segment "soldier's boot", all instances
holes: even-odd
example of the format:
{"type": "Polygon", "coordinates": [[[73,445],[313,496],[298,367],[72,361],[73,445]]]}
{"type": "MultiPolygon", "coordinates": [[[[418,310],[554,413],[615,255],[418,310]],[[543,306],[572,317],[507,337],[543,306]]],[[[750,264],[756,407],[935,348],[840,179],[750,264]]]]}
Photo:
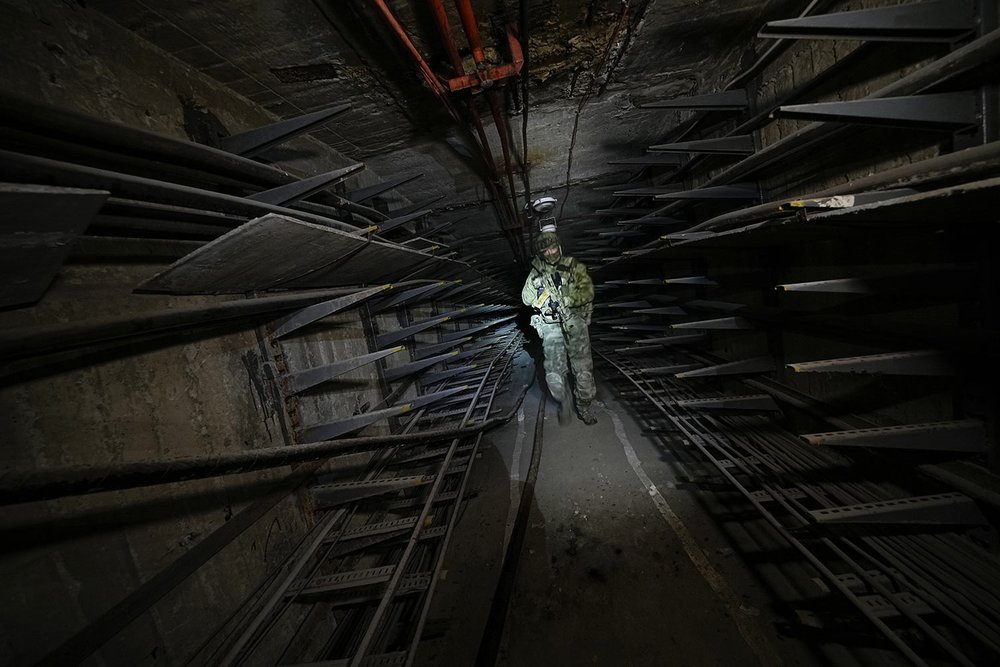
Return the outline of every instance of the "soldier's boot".
{"type": "Polygon", "coordinates": [[[592,412],[590,408],[590,402],[581,402],[578,406],[578,413],[581,420],[587,425],[593,425],[597,423],[597,419],[592,412]]]}

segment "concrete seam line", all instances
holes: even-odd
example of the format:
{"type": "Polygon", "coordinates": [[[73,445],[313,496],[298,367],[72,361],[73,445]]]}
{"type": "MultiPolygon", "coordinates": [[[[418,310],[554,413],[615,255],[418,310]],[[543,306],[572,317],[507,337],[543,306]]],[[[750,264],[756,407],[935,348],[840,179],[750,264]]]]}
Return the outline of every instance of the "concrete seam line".
{"type": "Polygon", "coordinates": [[[672,510],[645,471],[625,432],[623,423],[616,413],[599,402],[600,407],[607,413],[612,421],[616,435],[623,447],[628,462],[646,490],[648,495],[665,522],[677,536],[690,561],[715,593],[736,625],[739,632],[762,665],[780,665],[784,662],[763,635],[757,623],[753,622],[740,608],[742,601],[731,589],[722,575],[710,562],[679,516],[672,510]]]}

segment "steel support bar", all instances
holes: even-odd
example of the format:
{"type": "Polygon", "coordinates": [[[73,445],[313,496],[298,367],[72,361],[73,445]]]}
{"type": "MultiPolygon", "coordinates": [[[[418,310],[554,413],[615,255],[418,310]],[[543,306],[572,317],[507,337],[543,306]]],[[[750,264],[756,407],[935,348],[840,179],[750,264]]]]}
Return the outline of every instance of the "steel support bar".
{"type": "Polygon", "coordinates": [[[604,304],[599,304],[607,308],[620,309],[639,309],[652,307],[652,305],[649,301],[643,300],[635,300],[637,301],[612,302],[604,304]]]}
{"type": "Polygon", "coordinates": [[[372,313],[379,313],[394,307],[400,306],[409,303],[416,303],[418,298],[423,300],[428,298],[436,292],[446,289],[455,283],[445,281],[439,281],[428,285],[419,287],[399,293],[394,296],[379,300],[371,304],[370,307],[372,313]]]}
{"type": "Polygon", "coordinates": [[[471,336],[465,337],[442,343],[434,344],[415,348],[413,355],[415,359],[422,359],[430,355],[462,345],[472,340],[471,336]]]}
{"type": "Polygon", "coordinates": [[[430,205],[436,202],[444,197],[444,195],[439,195],[422,201],[418,203],[389,212],[389,213],[393,218],[397,218],[428,209],[430,205]]]}
{"type": "Polygon", "coordinates": [[[315,224],[354,233],[364,230],[333,218],[256,201],[250,199],[172,183],[38,157],[0,150],[0,179],[12,181],[106,190],[118,197],[200,209],[253,218],[275,213],[300,219],[315,224]]]}
{"type": "Polygon", "coordinates": [[[648,148],[649,151],[659,153],[696,153],[726,155],[748,155],[756,152],[753,135],[733,135],[726,137],[653,145],[648,148]]]}
{"type": "Polygon", "coordinates": [[[663,346],[678,345],[687,345],[705,342],[708,337],[704,334],[694,334],[692,335],[677,335],[648,339],[644,342],[653,343],[663,346]]]}
{"type": "Polygon", "coordinates": [[[510,316],[498,319],[479,326],[463,329],[447,334],[441,336],[442,342],[448,342],[487,330],[501,323],[512,319],[516,316],[510,316]]]}
{"type": "Polygon", "coordinates": [[[350,371],[404,350],[405,346],[398,346],[392,348],[300,371],[290,374],[288,380],[291,387],[291,393],[296,394],[333,379],[350,371]]]}
{"type": "Polygon", "coordinates": [[[848,193],[828,197],[806,198],[790,201],[786,204],[780,205],[777,210],[796,209],[834,209],[847,208],[875,203],[900,197],[916,194],[920,191],[910,188],[897,188],[870,192],[848,193]]]}
{"type": "Polygon", "coordinates": [[[458,437],[467,437],[509,421],[515,415],[517,402],[514,409],[498,417],[492,418],[458,429],[438,429],[400,435],[384,435],[336,439],[289,446],[262,448],[216,455],[100,466],[82,466],[6,472],[0,482],[0,504],[11,504],[108,491],[149,486],[243,473],[329,459],[333,457],[395,446],[407,447],[458,437]]]}
{"type": "Polygon", "coordinates": [[[430,318],[419,323],[410,326],[376,335],[376,344],[380,347],[384,347],[402,340],[421,332],[444,323],[452,319],[452,314],[430,318]]]}
{"type": "Polygon", "coordinates": [[[461,375],[476,368],[477,364],[465,365],[452,368],[427,374],[422,376],[419,381],[424,386],[432,384],[457,376],[461,375]]]}
{"type": "Polygon", "coordinates": [[[334,297],[354,294],[354,287],[301,292],[294,292],[277,296],[219,301],[193,306],[148,312],[137,316],[96,319],[77,323],[21,327],[0,331],[0,358],[8,359],[49,353],[101,343],[120,341],[172,331],[185,330],[227,321],[270,315],[334,297]]]}
{"type": "Polygon", "coordinates": [[[680,156],[668,154],[650,154],[641,157],[631,158],[626,158],[609,161],[608,164],[617,165],[649,167],[666,167],[675,168],[680,166],[684,159],[680,156]]]}
{"type": "Polygon", "coordinates": [[[761,200],[761,194],[757,184],[741,183],[740,184],[713,186],[684,191],[656,195],[654,198],[658,200],[685,200],[689,199],[698,200],[761,200]]]}
{"type": "Polygon", "coordinates": [[[678,323],[671,325],[672,329],[691,329],[714,330],[746,330],[758,328],[753,323],[740,317],[725,317],[712,319],[678,323]]]}
{"type": "MultiPolygon", "coordinates": [[[[645,217],[623,221],[619,221],[617,225],[637,225],[646,226],[665,227],[686,224],[690,224],[690,221],[670,217],[656,216],[645,216],[645,217]]],[[[656,194],[662,194],[661,191],[656,194]]]]}
{"type": "Polygon", "coordinates": [[[228,152],[244,156],[253,156],[269,148],[306,133],[324,124],[334,117],[351,109],[351,105],[342,105],[302,115],[224,138],[220,142],[220,148],[228,152]]]}
{"type": "Polygon", "coordinates": [[[378,410],[373,410],[336,421],[307,427],[303,430],[302,439],[307,441],[324,440],[332,439],[357,430],[373,423],[407,413],[417,408],[428,405],[452,395],[460,391],[464,391],[468,388],[463,386],[417,396],[405,403],[378,410]]]}
{"type": "Polygon", "coordinates": [[[412,374],[420,372],[430,367],[448,360],[453,359],[459,354],[458,350],[430,357],[425,358],[395,367],[386,369],[384,374],[387,381],[392,382],[412,374]]]}
{"type": "Polygon", "coordinates": [[[814,445],[841,446],[854,446],[880,448],[979,453],[987,450],[990,444],[981,421],[967,420],[848,430],[833,432],[804,434],[800,436],[807,442],[814,445]]]}
{"type": "Polygon", "coordinates": [[[343,180],[347,177],[365,168],[364,163],[358,163],[353,165],[321,174],[292,183],[249,195],[248,199],[274,205],[283,206],[307,197],[315,193],[325,189],[343,180]]]}
{"type": "Polygon", "coordinates": [[[663,284],[674,285],[714,286],[719,284],[715,281],[710,279],[705,276],[690,276],[686,277],[667,278],[663,279],[663,284]]]}
{"type": "Polygon", "coordinates": [[[630,217],[628,216],[642,217],[651,214],[654,210],[647,208],[633,208],[624,207],[618,208],[595,209],[593,216],[599,217],[607,217],[611,216],[620,217],[630,217]]]}
{"type": "Polygon", "coordinates": [[[692,364],[675,364],[667,366],[648,367],[638,368],[637,371],[642,375],[651,377],[664,376],[672,376],[679,372],[682,372],[702,367],[702,364],[692,364]]]}
{"type": "Polygon", "coordinates": [[[42,297],[60,270],[74,243],[87,228],[94,216],[106,201],[109,193],[104,191],[29,185],[0,184],[0,295],[0,307],[23,306],[36,302],[42,297]]]}
{"type": "Polygon", "coordinates": [[[415,173],[393,179],[352,191],[347,194],[346,198],[355,203],[359,203],[414,180],[423,176],[423,173],[415,173]]]}
{"type": "Polygon", "coordinates": [[[307,307],[287,317],[276,322],[271,326],[272,334],[275,338],[283,337],[330,315],[356,305],[384,291],[394,288],[392,283],[359,291],[307,307]]]}
{"type": "Polygon", "coordinates": [[[788,39],[838,39],[913,42],[953,42],[973,33],[977,26],[975,11],[975,3],[970,0],[934,0],[925,2],[907,3],[901,5],[796,18],[769,22],[758,33],[758,37],[788,39]]]}
{"type": "Polygon", "coordinates": [[[765,373],[776,370],[777,366],[773,358],[769,357],[757,357],[749,359],[731,362],[682,372],[675,375],[677,379],[682,379],[765,373]]]}
{"type": "Polygon", "coordinates": [[[976,280],[971,271],[948,271],[855,278],[844,278],[775,285],[775,290],[789,292],[820,292],[850,294],[885,295],[944,295],[954,298],[967,291],[969,286],[976,280]]]}
{"type": "Polygon", "coordinates": [[[604,238],[638,238],[645,237],[650,233],[637,230],[616,230],[612,231],[599,232],[597,236],[604,238]]]}
{"type": "Polygon", "coordinates": [[[959,374],[959,370],[950,356],[940,351],[912,351],[841,358],[818,361],[787,364],[795,373],[812,372],[858,373],[866,374],[934,376],[954,376],[959,374]]]}
{"type": "Polygon", "coordinates": [[[961,526],[990,524],[972,499],[960,493],[947,493],[932,495],[888,500],[844,506],[830,507],[809,512],[813,519],[822,524],[848,524],[915,525],[925,526],[932,525],[961,526]]]}
{"type": "Polygon", "coordinates": [[[639,109],[670,109],[704,111],[740,111],[745,109],[749,106],[747,93],[745,89],[737,89],[695,96],[681,97],[653,102],[640,105],[639,109]]]}
{"type": "Polygon", "coordinates": [[[430,213],[430,209],[423,209],[414,212],[400,215],[381,222],[377,225],[379,233],[385,233],[430,213]]]}
{"type": "Polygon", "coordinates": [[[664,307],[656,307],[639,309],[635,311],[635,314],[650,315],[685,316],[690,314],[680,307],[672,306],[666,306],[664,307]]]}
{"type": "Polygon", "coordinates": [[[866,99],[837,102],[790,105],[782,106],[775,112],[775,116],[822,121],[833,121],[907,127],[911,126],[947,129],[956,129],[978,125],[981,118],[977,94],[971,90],[961,92],[866,99]]]}
{"type": "Polygon", "coordinates": [[[649,186],[616,191],[612,192],[614,197],[647,197],[667,193],[677,192],[683,190],[683,186],[679,185],[665,185],[663,186],[649,186]]]}

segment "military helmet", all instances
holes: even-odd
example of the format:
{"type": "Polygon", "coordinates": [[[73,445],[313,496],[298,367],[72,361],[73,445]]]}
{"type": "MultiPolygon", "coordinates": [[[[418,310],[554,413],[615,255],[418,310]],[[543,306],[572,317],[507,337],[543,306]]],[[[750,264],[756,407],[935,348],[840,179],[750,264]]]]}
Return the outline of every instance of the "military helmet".
{"type": "Polygon", "coordinates": [[[559,239],[556,233],[552,232],[544,232],[535,237],[533,247],[534,251],[537,255],[541,255],[545,249],[554,245],[559,245],[559,239]]]}

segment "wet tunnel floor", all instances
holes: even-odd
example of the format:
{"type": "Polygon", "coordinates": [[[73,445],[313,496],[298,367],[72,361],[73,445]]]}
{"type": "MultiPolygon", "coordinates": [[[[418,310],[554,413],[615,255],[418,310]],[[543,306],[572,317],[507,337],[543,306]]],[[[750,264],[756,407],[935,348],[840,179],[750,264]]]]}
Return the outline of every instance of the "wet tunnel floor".
{"type": "MultiPolygon", "coordinates": [[[[497,664],[514,666],[555,665],[806,665],[821,664],[798,642],[777,634],[769,607],[776,593],[770,583],[749,571],[736,553],[777,548],[754,539],[739,545],[711,519],[712,509],[689,490],[661,446],[647,439],[627,409],[615,400],[611,386],[603,384],[595,404],[599,424],[589,427],[577,420],[561,427],[551,400],[546,407],[540,468],[497,664]]],[[[541,388],[537,382],[529,391],[517,418],[489,435],[491,444],[474,470],[472,483],[479,495],[468,505],[449,553],[432,612],[431,636],[423,643],[417,662],[423,665],[473,665],[482,638],[523,479],[527,474],[541,388]]],[[[524,378],[532,370],[527,358],[519,366],[524,378]]]]}

